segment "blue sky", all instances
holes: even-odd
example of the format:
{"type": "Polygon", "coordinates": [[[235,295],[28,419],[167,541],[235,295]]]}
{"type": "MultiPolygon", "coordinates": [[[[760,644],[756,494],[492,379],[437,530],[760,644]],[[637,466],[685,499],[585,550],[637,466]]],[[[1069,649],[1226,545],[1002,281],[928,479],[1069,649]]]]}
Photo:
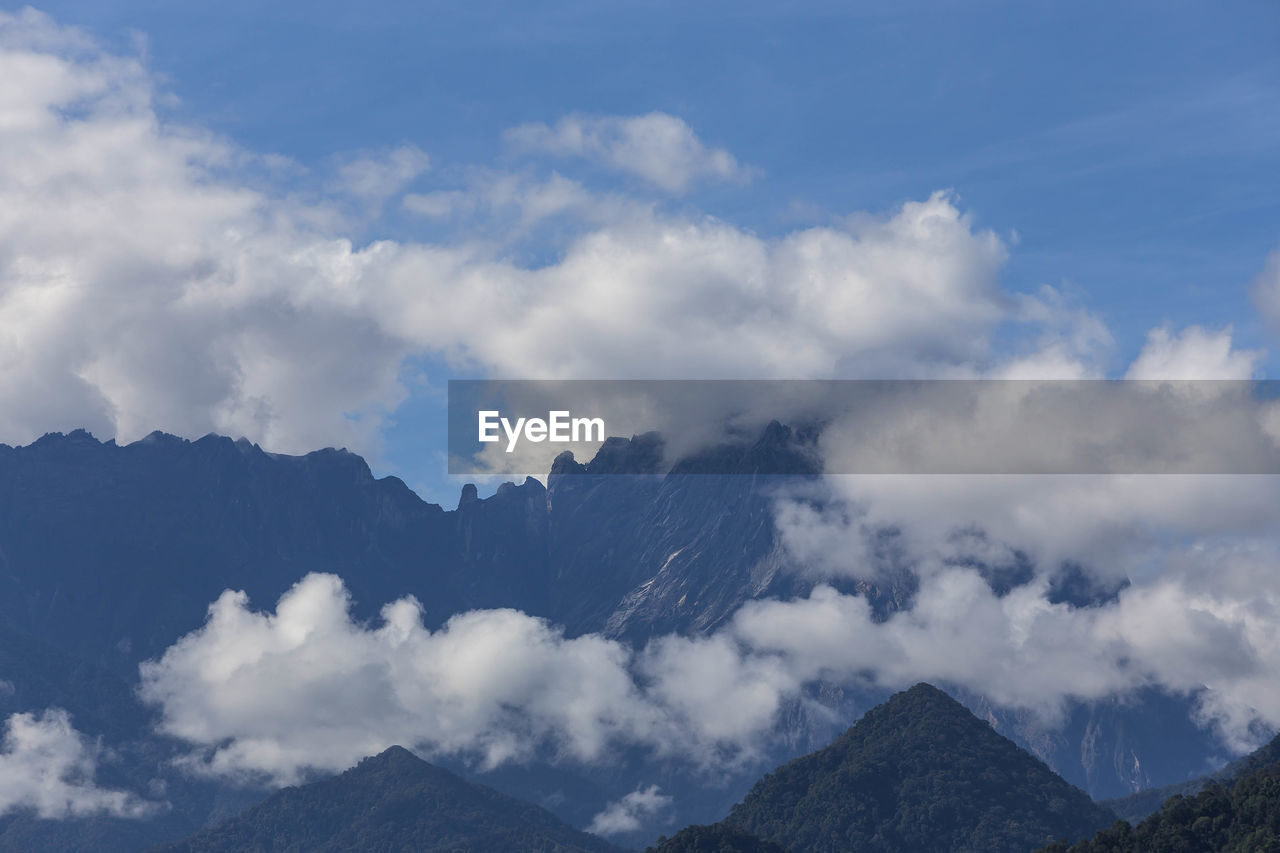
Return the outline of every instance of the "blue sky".
{"type": "MultiPolygon", "coordinates": [[[[210,130],[251,152],[283,154],[310,172],[277,179],[323,195],[321,175],[342,159],[407,143],[429,154],[432,169],[413,185],[419,191],[456,186],[475,167],[523,169],[504,141],[503,131],[528,122],[553,123],[567,114],[625,116],[659,111],[682,119],[706,146],[724,149],[751,171],[751,180],[700,183],[684,194],[659,200],[673,214],[711,215],[767,239],[857,211],[883,212],[948,188],[979,227],[999,234],[1010,250],[999,281],[1008,292],[1029,292],[1047,282],[1102,320],[1116,340],[1111,373],[1123,373],[1153,326],[1233,326],[1236,347],[1267,348],[1268,339],[1248,292],[1280,238],[1280,5],[1258,2],[775,4],[530,4],[49,2],[40,6],[59,23],[81,28],[114,53],[142,53],[160,89],[177,97],[160,109],[164,119],[210,130]]],[[[440,397],[414,387],[384,432],[385,454],[378,465],[441,499],[454,488],[435,473],[440,397]]],[[[390,205],[352,231],[355,241],[431,239],[439,228],[390,205]]],[[[595,166],[551,163],[594,191],[631,192],[636,181],[595,166]]],[[[534,236],[520,246],[530,264],[554,258],[562,244],[534,236]]],[[[437,354],[422,353],[409,363],[437,380],[450,371],[437,354]]],[[[1021,333],[1003,328],[996,341],[1021,333]]]]}

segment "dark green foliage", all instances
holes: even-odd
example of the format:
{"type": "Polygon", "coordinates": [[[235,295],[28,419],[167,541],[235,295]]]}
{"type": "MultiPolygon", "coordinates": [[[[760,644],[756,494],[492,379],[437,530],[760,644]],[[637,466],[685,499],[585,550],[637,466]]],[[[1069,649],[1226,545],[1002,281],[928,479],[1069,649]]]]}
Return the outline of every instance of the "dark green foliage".
{"type": "Polygon", "coordinates": [[[1248,773],[1233,784],[1211,783],[1195,797],[1173,796],[1159,810],[1135,827],[1126,822],[1119,822],[1090,840],[1069,847],[1062,844],[1046,847],[1044,853],[1197,853],[1266,853],[1280,850],[1280,766],[1274,765],[1248,773]]]}
{"type": "Polygon", "coordinates": [[[1114,821],[1115,817],[938,689],[922,683],[867,713],[856,725],[823,750],[788,763],[760,781],[724,822],[781,844],[794,853],[843,853],[850,851],[1023,853],[1055,840],[1083,838],[1114,821]]]}
{"type": "Polygon", "coordinates": [[[722,824],[706,826],[688,826],[671,838],[660,838],[657,846],[648,848],[644,853],[787,853],[784,848],[775,843],[722,824]]]}
{"type": "Polygon", "coordinates": [[[401,747],[394,747],[334,778],[277,792],[266,801],[217,826],[201,832],[184,841],[156,849],[156,853],[336,853],[354,851],[388,853],[500,853],[523,850],[532,853],[615,853],[619,848],[571,827],[540,807],[510,798],[422,761],[401,747]]]}

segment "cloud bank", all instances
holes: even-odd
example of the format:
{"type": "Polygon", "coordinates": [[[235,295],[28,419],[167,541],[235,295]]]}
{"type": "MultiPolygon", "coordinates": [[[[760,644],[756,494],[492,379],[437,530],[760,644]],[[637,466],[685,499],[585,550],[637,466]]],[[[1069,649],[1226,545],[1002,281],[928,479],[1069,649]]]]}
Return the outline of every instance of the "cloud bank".
{"type": "Polygon", "coordinates": [[[337,771],[396,742],[427,752],[474,758],[487,767],[534,758],[581,763],[608,762],[623,748],[640,748],[706,769],[733,766],[767,749],[781,708],[791,701],[809,702],[803,689],[818,682],[893,690],[924,680],[969,688],[1003,707],[1029,710],[1052,726],[1068,702],[1106,698],[1151,685],[1194,698],[1202,724],[1213,725],[1232,749],[1245,749],[1280,718],[1280,596],[1266,581],[1277,552],[1256,548],[1191,549],[1159,577],[1136,581],[1113,596],[1088,605],[1055,599],[1047,574],[998,592],[978,568],[943,559],[917,565],[919,587],[909,607],[878,619],[867,600],[821,584],[803,599],[750,601],[723,630],[707,637],[658,636],[639,651],[593,634],[570,639],[541,619],[507,609],[459,614],[434,633],[423,627],[417,602],[407,598],[387,605],[377,626],[353,622],[344,585],[333,575],[309,575],[281,598],[274,612],[253,611],[242,593],[227,592],[211,606],[208,622],[142,668],[142,697],[161,710],[161,730],[193,745],[186,763],[199,772],[291,783],[311,771],[337,771]]]}
{"type": "MultiPolygon", "coordinates": [[[[559,175],[474,168],[456,185],[414,144],[339,161],[334,176],[317,176],[164,118],[157,105],[166,97],[140,59],[106,53],[85,36],[30,10],[0,17],[0,148],[0,327],[0,440],[22,444],[51,429],[79,427],[129,441],[158,428],[190,437],[211,431],[250,438],[274,450],[294,453],[334,444],[376,454],[380,429],[408,394],[401,377],[408,361],[427,357],[469,372],[537,378],[964,376],[1033,369],[1088,374],[1106,343],[1096,321],[1065,305],[1054,291],[1010,296],[998,284],[1008,247],[942,191],[879,214],[862,213],[770,237],[635,193],[601,192],[559,175]],[[357,240],[383,207],[414,212],[445,226],[435,241],[357,240]],[[993,356],[993,334],[1010,323],[1035,330],[1035,346],[1006,364],[993,356]],[[298,174],[333,195],[302,191],[279,176],[298,174]],[[536,236],[535,247],[511,248],[519,235],[536,236]]],[[[570,119],[513,133],[531,146],[599,158],[670,191],[704,178],[740,179],[744,171],[728,153],[705,146],[679,118],[651,116],[570,119]]]]}

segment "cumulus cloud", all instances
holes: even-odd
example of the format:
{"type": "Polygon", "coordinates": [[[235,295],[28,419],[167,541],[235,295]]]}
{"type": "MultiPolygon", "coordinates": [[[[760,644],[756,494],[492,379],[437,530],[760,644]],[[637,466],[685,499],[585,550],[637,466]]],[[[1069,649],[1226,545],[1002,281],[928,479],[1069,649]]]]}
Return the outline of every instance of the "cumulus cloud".
{"type": "MultiPolygon", "coordinates": [[[[161,710],[161,730],[194,745],[185,763],[199,772],[288,783],[313,770],[336,771],[398,742],[429,752],[474,758],[487,767],[534,758],[585,764],[613,761],[619,748],[634,747],[705,769],[738,765],[768,750],[783,708],[806,699],[805,686],[821,683],[892,690],[923,680],[967,688],[1000,706],[1030,711],[1052,726],[1070,702],[1095,700],[1154,685],[1195,699],[1200,717],[1234,750],[1256,745],[1259,732],[1280,725],[1280,593],[1268,582],[1278,553],[1274,544],[1199,544],[1169,557],[1165,573],[1135,579],[1115,595],[1088,604],[1055,598],[1051,574],[1041,573],[997,591],[980,569],[935,552],[915,555],[916,590],[904,610],[877,615],[866,598],[821,584],[802,599],[750,601],[722,630],[705,637],[662,636],[638,650],[592,634],[570,639],[541,619],[506,609],[459,614],[434,633],[423,627],[417,603],[408,598],[387,605],[377,626],[353,622],[342,581],[331,575],[309,575],[281,598],[274,613],[252,611],[242,593],[227,592],[212,607],[206,624],[142,667],[142,696],[161,710]]],[[[605,811],[612,826],[626,814],[625,802],[605,811]]],[[[1002,549],[993,541],[978,544],[988,557],[1002,549]]]]}
{"type": "MultiPolygon", "coordinates": [[[[474,186],[428,190],[402,200],[405,208],[438,218],[464,214],[459,232],[443,242],[353,241],[338,208],[249,179],[255,156],[201,131],[171,124],[156,114],[157,85],[140,60],[107,54],[82,35],[27,10],[0,20],[0,148],[0,292],[0,440],[25,443],[50,429],[84,426],[101,435],[130,441],[158,428],[186,436],[217,432],[248,437],[276,450],[294,453],[332,444],[374,453],[383,419],[408,395],[399,378],[405,360],[425,354],[477,372],[536,377],[772,377],[937,375],[969,370],[988,360],[992,330],[1018,316],[997,280],[1007,247],[942,192],[880,215],[861,215],[767,239],[713,218],[667,211],[645,199],[595,195],[569,179],[482,174],[474,186]],[[512,253],[501,233],[560,219],[553,252],[512,253]]],[[[662,180],[673,186],[702,174],[737,176],[741,167],[688,136],[676,119],[659,116],[598,125],[586,120],[546,129],[645,170],[631,150],[652,137],[665,140],[656,159],[678,170],[662,180]]],[[[336,180],[346,193],[389,201],[429,164],[421,150],[406,147],[347,163],[336,180]]]]}
{"type": "Polygon", "coordinates": [[[287,450],[334,443],[368,444],[374,420],[403,395],[396,383],[397,361],[405,352],[367,321],[313,297],[349,286],[361,263],[348,244],[313,232],[325,211],[303,211],[225,178],[247,155],[198,131],[167,125],[156,116],[154,83],[139,61],[104,54],[83,37],[30,10],[0,17],[0,75],[10,84],[0,89],[0,253],[0,400],[0,433],[8,440],[26,440],[58,425],[78,424],[128,440],[159,428],[193,436],[210,430],[252,436],[287,450]]]}
{"type": "Polygon", "coordinates": [[[706,638],[661,637],[639,653],[620,643],[593,635],[570,639],[541,619],[506,609],[459,614],[434,633],[423,627],[417,602],[410,598],[387,604],[377,627],[352,621],[346,589],[336,576],[312,574],[283,595],[273,613],[252,611],[243,593],[226,592],[211,606],[207,623],[142,667],[142,697],[162,709],[161,731],[201,747],[186,760],[195,770],[226,776],[253,776],[287,784],[307,770],[340,770],[395,743],[408,743],[429,753],[476,757],[486,768],[539,756],[574,762],[606,761],[621,746],[640,746],[706,766],[731,764],[758,753],[758,736],[771,727],[782,701],[800,686],[776,656],[750,657],[729,634],[706,638]]]}
{"type": "Polygon", "coordinates": [[[607,836],[637,831],[657,817],[670,807],[673,801],[672,797],[661,794],[658,785],[651,785],[646,787],[642,786],[618,800],[608,804],[605,809],[593,817],[587,831],[598,835],[607,836]]]}
{"type": "Polygon", "coordinates": [[[684,120],[661,111],[639,116],[566,116],[553,125],[530,123],[510,129],[505,135],[507,143],[518,150],[592,159],[616,170],[637,176],[670,193],[681,193],[700,180],[725,181],[744,181],[751,172],[739,164],[732,154],[723,149],[706,147],[684,120]]]}
{"type": "MultiPolygon", "coordinates": [[[[533,271],[495,263],[472,267],[457,256],[407,249],[392,272],[396,281],[412,274],[428,281],[460,277],[470,298],[456,308],[464,328],[493,328],[492,317],[523,318],[476,340],[454,340],[449,347],[501,374],[554,378],[802,377],[846,372],[905,371],[933,362],[984,356],[983,334],[1000,319],[1001,294],[993,279],[1005,252],[996,236],[975,230],[947,196],[937,194],[925,202],[910,202],[889,218],[860,224],[858,230],[810,229],[771,243],[721,222],[669,220],[656,216],[590,232],[574,242],[558,264],[533,271]]],[[[405,305],[397,321],[406,335],[448,339],[445,320],[424,303],[405,305]]]]}
{"type": "Polygon", "coordinates": [[[153,814],[160,807],[126,792],[101,788],[94,783],[99,749],[73,728],[68,713],[59,709],[49,709],[38,714],[26,713],[13,714],[6,720],[3,745],[0,749],[0,814],[29,809],[42,819],[59,819],[104,814],[118,817],[137,818],[153,814]]]}
{"type": "MultiPolygon", "coordinates": [[[[1258,722],[1272,728],[1280,723],[1280,704],[1272,687],[1280,660],[1276,631],[1276,595],[1268,590],[1256,598],[1203,583],[1203,577],[1169,577],[1128,587],[1114,601],[1085,608],[1051,602],[1042,583],[1032,583],[999,597],[977,570],[950,566],[924,579],[912,607],[875,622],[865,599],[819,586],[809,598],[795,602],[756,602],[745,606],[736,621],[736,632],[758,652],[769,651],[784,655],[801,679],[827,679],[838,683],[860,678],[893,689],[921,680],[961,685],[1002,706],[1032,710],[1052,724],[1068,700],[1090,700],[1119,694],[1153,684],[1184,695],[1200,695],[1201,712],[1237,750],[1256,744],[1258,722]]],[[[1249,572],[1249,567],[1218,565],[1218,571],[1249,572]]]]}
{"type": "Polygon", "coordinates": [[[653,706],[643,701],[628,672],[629,654],[623,646],[595,636],[567,639],[542,620],[506,609],[457,615],[434,634],[422,626],[417,602],[408,598],[385,606],[380,627],[367,628],[350,620],[347,593],[338,577],[311,574],[282,597],[274,614],[251,611],[243,594],[227,592],[211,606],[207,624],[170,648],[159,660],[142,666],[142,696],[164,709],[163,731],[209,748],[207,770],[220,773],[252,772],[290,781],[301,768],[341,769],[394,743],[411,743],[430,752],[478,754],[487,766],[528,757],[543,746],[575,761],[600,758],[620,734],[643,741],[654,737],[662,722],[653,706]]]}
{"type": "Polygon", "coordinates": [[[1022,552],[1045,572],[1056,572],[1065,562],[1077,563],[1108,584],[1155,571],[1175,550],[1174,543],[1188,541],[1215,544],[1239,539],[1266,541],[1280,520],[1275,501],[1280,497],[1280,477],[1194,474],[1066,475],[880,475],[828,478],[819,498],[784,498],[778,514],[781,536],[798,560],[814,571],[826,567],[832,577],[854,577],[865,571],[858,562],[840,561],[840,552],[828,553],[825,563],[808,557],[827,543],[850,541],[846,554],[865,553],[869,546],[858,542],[858,537],[874,537],[879,530],[900,529],[899,541],[910,545],[918,555],[952,555],[954,533],[967,529],[983,531],[990,541],[1022,552]]]}
{"type": "Polygon", "coordinates": [[[1260,351],[1242,351],[1233,348],[1231,327],[1214,331],[1192,325],[1175,334],[1167,325],[1149,331],[1144,347],[1127,372],[1126,378],[1155,380],[1160,379],[1199,379],[1236,380],[1253,378],[1262,355],[1260,351]]]}
{"type": "Polygon", "coordinates": [[[1019,322],[1040,332],[1029,350],[1016,354],[982,373],[989,378],[1024,380],[1069,380],[1099,378],[1105,374],[1105,362],[1115,347],[1110,331],[1098,316],[1077,304],[1069,292],[1043,284],[1035,293],[1016,294],[1014,298],[1014,312],[1019,322]]]}

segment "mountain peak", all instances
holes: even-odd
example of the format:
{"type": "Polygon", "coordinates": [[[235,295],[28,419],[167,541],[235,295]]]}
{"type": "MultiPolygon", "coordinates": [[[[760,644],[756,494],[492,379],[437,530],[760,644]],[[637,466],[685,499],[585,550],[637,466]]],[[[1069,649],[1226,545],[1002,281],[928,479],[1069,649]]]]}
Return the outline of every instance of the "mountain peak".
{"type": "Polygon", "coordinates": [[[1061,838],[1080,838],[1110,824],[1115,817],[993,729],[944,692],[927,683],[920,683],[867,712],[858,722],[826,748],[789,763],[762,779],[733,811],[725,822],[789,848],[816,851],[907,849],[924,853],[961,850],[1018,853],[1061,838]]]}
{"type": "Polygon", "coordinates": [[[926,709],[939,712],[949,712],[971,717],[971,712],[963,705],[941,689],[927,682],[919,682],[910,688],[893,695],[880,708],[891,708],[907,706],[922,710],[926,709]]]}
{"type": "Polygon", "coordinates": [[[451,853],[456,850],[553,850],[562,853],[620,853],[616,847],[565,824],[546,810],[469,781],[420,759],[402,746],[393,746],[337,776],[298,787],[280,790],[257,806],[175,844],[157,848],[157,853],[231,853],[248,849],[262,849],[262,838],[289,839],[288,849],[333,852],[352,850],[417,851],[421,853],[451,853]]]}
{"type": "Polygon", "coordinates": [[[405,747],[398,745],[393,745],[382,752],[365,758],[358,764],[356,769],[366,766],[382,765],[391,766],[412,766],[419,765],[428,766],[428,762],[421,759],[405,747]]]}
{"type": "Polygon", "coordinates": [[[911,697],[915,697],[956,706],[963,709],[962,705],[941,689],[927,682],[918,682],[910,688],[894,695],[889,701],[911,697]]]}

